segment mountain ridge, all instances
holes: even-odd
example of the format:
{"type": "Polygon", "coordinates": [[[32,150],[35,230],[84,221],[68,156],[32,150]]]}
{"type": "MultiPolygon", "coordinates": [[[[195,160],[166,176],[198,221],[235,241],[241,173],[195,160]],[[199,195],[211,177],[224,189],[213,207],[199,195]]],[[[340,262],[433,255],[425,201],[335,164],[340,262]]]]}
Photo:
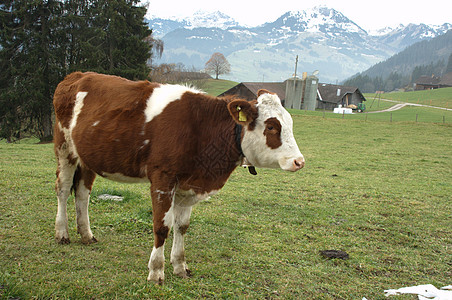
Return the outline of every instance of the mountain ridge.
{"type": "Polygon", "coordinates": [[[165,49],[162,58],[157,62],[166,63],[174,63],[181,62],[190,67],[201,69],[214,52],[222,52],[231,64],[232,73],[222,78],[238,81],[277,81],[286,79],[292,75],[296,55],[300,56],[299,70],[306,71],[320,70],[321,81],[332,82],[341,81],[386,59],[414,43],[443,34],[452,27],[449,23],[431,26],[425,24],[401,26],[372,35],[341,13],[333,9],[322,6],[307,10],[287,12],[272,22],[268,22],[256,27],[245,27],[221,12],[211,13],[207,18],[198,12],[191,20],[168,20],[156,18],[148,21],[156,37],[160,37],[165,42],[165,49]]]}

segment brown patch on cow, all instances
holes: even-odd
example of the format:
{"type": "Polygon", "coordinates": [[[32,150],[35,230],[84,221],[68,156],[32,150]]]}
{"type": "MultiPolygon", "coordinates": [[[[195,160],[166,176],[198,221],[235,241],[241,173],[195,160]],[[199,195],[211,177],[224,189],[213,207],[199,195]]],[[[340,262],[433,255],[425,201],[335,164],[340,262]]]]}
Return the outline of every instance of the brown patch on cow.
{"type": "Polygon", "coordinates": [[[87,189],[91,192],[92,188],[96,175],[95,173],[87,168],[80,165],[79,165],[76,170],[74,174],[72,187],[71,188],[74,192],[75,197],[77,193],[77,189],[79,185],[81,180],[83,180],[84,185],[86,189],[87,189]]]}
{"type": "Polygon", "coordinates": [[[282,145],[281,136],[281,125],[280,121],[276,118],[273,117],[268,119],[264,122],[266,126],[264,131],[263,133],[266,137],[266,144],[272,149],[276,149],[282,145]]]}
{"type": "Polygon", "coordinates": [[[165,241],[168,236],[169,232],[169,228],[166,226],[161,226],[160,228],[155,231],[155,241],[154,245],[157,249],[158,248],[163,245],[165,241]]]}
{"type": "Polygon", "coordinates": [[[258,97],[259,97],[264,94],[274,94],[272,95],[276,94],[265,89],[260,89],[259,91],[258,89],[257,96],[258,97]]]}

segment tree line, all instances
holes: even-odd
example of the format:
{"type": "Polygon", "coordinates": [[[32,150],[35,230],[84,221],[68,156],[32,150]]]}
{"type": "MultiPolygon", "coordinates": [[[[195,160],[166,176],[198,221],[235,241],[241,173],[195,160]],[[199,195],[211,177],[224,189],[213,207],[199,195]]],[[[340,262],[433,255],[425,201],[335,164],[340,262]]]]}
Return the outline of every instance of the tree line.
{"type": "Polygon", "coordinates": [[[52,136],[52,99],[55,88],[65,75],[74,71],[92,71],[117,75],[130,79],[146,79],[150,71],[147,62],[153,54],[162,54],[163,44],[152,37],[152,32],[144,21],[147,8],[140,6],[138,0],[101,0],[95,1],[83,0],[49,1],[35,0],[14,0],[4,1],[0,5],[0,83],[0,137],[11,141],[21,138],[24,134],[36,136],[42,140],[49,140],[52,136]]]}

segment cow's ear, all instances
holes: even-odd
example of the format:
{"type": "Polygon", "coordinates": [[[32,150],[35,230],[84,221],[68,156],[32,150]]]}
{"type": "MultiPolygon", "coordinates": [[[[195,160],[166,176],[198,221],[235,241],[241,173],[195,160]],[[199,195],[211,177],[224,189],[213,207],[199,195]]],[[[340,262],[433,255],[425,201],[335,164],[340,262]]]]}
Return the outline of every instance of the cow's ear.
{"type": "Polygon", "coordinates": [[[235,122],[241,125],[246,125],[251,123],[252,122],[257,118],[258,114],[257,108],[255,105],[255,103],[249,102],[245,100],[232,100],[228,105],[228,109],[235,122]]]}

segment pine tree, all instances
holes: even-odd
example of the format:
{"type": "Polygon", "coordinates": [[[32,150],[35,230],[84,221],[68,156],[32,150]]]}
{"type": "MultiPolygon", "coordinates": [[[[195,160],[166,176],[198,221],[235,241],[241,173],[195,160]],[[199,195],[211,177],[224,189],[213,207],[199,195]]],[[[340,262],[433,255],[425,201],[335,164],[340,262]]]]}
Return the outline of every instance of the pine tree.
{"type": "Polygon", "coordinates": [[[88,59],[86,63],[91,70],[122,76],[131,79],[142,79],[146,78],[149,72],[146,62],[149,57],[152,46],[146,41],[152,33],[143,20],[147,9],[135,5],[140,1],[134,0],[100,0],[93,3],[90,8],[89,13],[89,18],[93,20],[93,36],[88,47],[90,47],[93,54],[88,59]]]}
{"type": "Polygon", "coordinates": [[[2,69],[0,92],[1,120],[1,136],[10,140],[20,137],[20,132],[24,131],[35,135],[43,140],[52,136],[52,124],[51,120],[53,88],[61,78],[60,72],[55,67],[53,48],[55,47],[52,28],[59,22],[58,17],[61,13],[61,3],[57,1],[5,1],[1,8],[1,17],[2,29],[0,33],[0,58],[2,69]]]}
{"type": "Polygon", "coordinates": [[[0,138],[6,138],[11,141],[20,138],[23,133],[35,135],[42,140],[51,138],[52,132],[52,100],[55,87],[71,71],[94,71],[118,75],[131,79],[145,79],[149,72],[146,63],[150,56],[153,45],[161,51],[163,45],[151,37],[151,32],[143,20],[147,8],[137,6],[138,0],[91,1],[85,0],[69,0],[65,1],[49,0],[7,0],[0,5],[0,63],[1,71],[0,73],[0,138]]]}

